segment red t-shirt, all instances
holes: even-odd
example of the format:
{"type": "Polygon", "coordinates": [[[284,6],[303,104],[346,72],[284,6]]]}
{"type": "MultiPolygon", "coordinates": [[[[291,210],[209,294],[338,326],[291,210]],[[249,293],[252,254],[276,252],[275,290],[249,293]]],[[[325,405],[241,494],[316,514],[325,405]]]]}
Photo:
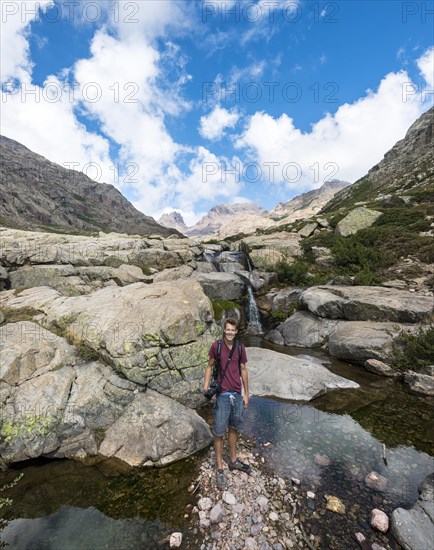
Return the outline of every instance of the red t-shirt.
{"type": "MultiPolygon", "coordinates": [[[[238,343],[234,340],[235,349],[230,362],[228,366],[223,381],[222,378],[231,350],[223,339],[221,349],[220,366],[218,375],[218,379],[222,387],[222,393],[228,391],[233,391],[241,393],[242,385],[239,370],[238,343]]],[[[209,353],[209,357],[214,358],[217,363],[218,360],[217,354],[218,346],[218,340],[212,344],[209,353]]],[[[241,364],[247,364],[247,359],[246,350],[244,344],[241,343],[241,364]]]]}

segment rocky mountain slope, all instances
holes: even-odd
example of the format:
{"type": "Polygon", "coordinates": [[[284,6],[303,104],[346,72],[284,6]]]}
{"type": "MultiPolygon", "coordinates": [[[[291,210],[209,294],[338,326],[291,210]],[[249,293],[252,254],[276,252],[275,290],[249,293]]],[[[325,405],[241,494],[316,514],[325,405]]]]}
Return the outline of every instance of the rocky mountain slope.
{"type": "Polygon", "coordinates": [[[267,215],[273,219],[278,218],[278,224],[288,223],[298,219],[309,217],[318,213],[333,197],[336,193],[349,186],[350,182],[339,180],[331,180],[324,183],[321,187],[302,194],[285,203],[280,203],[272,210],[267,215]]]}
{"type": "Polygon", "coordinates": [[[433,151],[434,107],[423,114],[408,130],[404,139],[398,141],[392,149],[385,154],[382,161],[369,170],[368,174],[357,181],[352,185],[336,194],[334,198],[326,205],[323,211],[328,212],[344,207],[349,207],[360,201],[371,201],[380,199],[386,195],[408,195],[410,190],[426,192],[434,189],[434,158],[433,151]]]}
{"type": "Polygon", "coordinates": [[[113,185],[95,182],[82,173],[64,168],[31,151],[23,145],[4,136],[0,136],[0,184],[1,188],[0,205],[0,225],[27,229],[39,229],[70,232],[110,231],[144,235],[155,234],[166,236],[178,232],[161,226],[152,218],[139,212],[113,185]]]}
{"type": "Polygon", "coordinates": [[[223,239],[229,236],[241,234],[250,234],[257,229],[267,229],[285,224],[317,214],[326,203],[339,191],[351,183],[338,180],[333,180],[324,184],[319,188],[302,194],[285,203],[279,203],[270,213],[253,203],[238,203],[231,205],[222,204],[215,206],[194,226],[187,228],[180,213],[174,212],[161,216],[158,222],[166,227],[172,227],[190,237],[215,238],[223,239]]]}
{"type": "Polygon", "coordinates": [[[206,216],[205,216],[196,224],[188,229],[186,234],[191,237],[216,236],[223,238],[228,235],[240,233],[247,222],[250,232],[253,226],[257,228],[271,225],[265,217],[265,210],[253,203],[237,203],[232,205],[221,204],[213,207],[206,216]],[[226,226],[231,223],[231,229],[228,234],[226,226]],[[238,219],[238,223],[234,221],[238,219]]]}

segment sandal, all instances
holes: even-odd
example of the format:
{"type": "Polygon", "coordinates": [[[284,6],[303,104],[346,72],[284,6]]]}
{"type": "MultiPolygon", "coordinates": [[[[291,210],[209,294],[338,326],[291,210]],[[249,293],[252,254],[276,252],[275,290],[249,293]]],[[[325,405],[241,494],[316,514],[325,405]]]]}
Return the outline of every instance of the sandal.
{"type": "Polygon", "coordinates": [[[231,471],[234,470],[239,470],[248,474],[250,474],[251,470],[251,466],[247,464],[238,459],[237,459],[233,462],[229,461],[228,466],[231,471]]]}
{"type": "Polygon", "coordinates": [[[226,488],[227,482],[226,477],[223,470],[217,470],[216,477],[216,484],[218,489],[222,490],[226,488]]]}

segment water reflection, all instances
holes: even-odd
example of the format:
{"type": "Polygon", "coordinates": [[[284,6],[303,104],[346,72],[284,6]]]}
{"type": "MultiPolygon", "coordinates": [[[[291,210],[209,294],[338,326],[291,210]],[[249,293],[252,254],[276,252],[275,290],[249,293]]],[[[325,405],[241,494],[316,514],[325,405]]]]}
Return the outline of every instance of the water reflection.
{"type": "MultiPolygon", "coordinates": [[[[187,504],[195,504],[195,499],[186,489],[197,474],[197,465],[202,460],[203,452],[192,458],[161,469],[132,470],[114,461],[107,461],[91,466],[68,460],[37,462],[19,469],[24,475],[17,485],[3,494],[13,500],[13,506],[0,510],[9,523],[0,535],[0,540],[9,543],[11,548],[17,549],[84,550],[99,550],[105,548],[123,548],[127,549],[167,547],[166,537],[173,531],[184,531],[187,527],[184,515],[187,504]]],[[[10,482],[18,474],[16,470],[0,474],[0,485],[10,482]]]]}
{"type": "Polygon", "coordinates": [[[164,544],[164,533],[169,531],[167,526],[158,521],[148,523],[138,519],[115,520],[106,516],[95,508],[82,509],[72,507],[62,506],[56,514],[36,519],[20,519],[11,521],[2,532],[2,540],[15,550],[39,550],[43,549],[58,550],[92,550],[106,548],[116,548],[120,550],[133,550],[147,548],[157,548],[164,544]]]}
{"type": "MultiPolygon", "coordinates": [[[[316,495],[315,500],[308,499],[303,501],[298,513],[307,533],[315,534],[320,540],[320,547],[347,550],[358,547],[353,538],[355,532],[362,532],[367,538],[383,547],[394,549],[398,548],[389,530],[385,536],[376,532],[369,525],[370,511],[378,507],[390,516],[395,507],[410,507],[418,497],[417,486],[434,468],[433,458],[427,453],[419,451],[411,445],[405,445],[406,439],[415,437],[407,432],[406,427],[398,424],[389,426],[389,433],[401,434],[397,438],[401,443],[394,447],[386,447],[386,464],[383,459],[383,442],[370,433],[351,414],[336,414],[320,410],[312,405],[279,402],[275,400],[253,397],[250,402],[246,422],[246,435],[255,438],[257,451],[265,458],[265,467],[272,473],[289,479],[293,477],[300,479],[304,494],[311,489],[316,495]],[[345,505],[346,511],[343,515],[331,512],[326,509],[325,495],[337,496],[345,505]],[[372,470],[387,479],[385,487],[371,488],[366,485],[365,478],[372,470]]],[[[393,402],[395,410],[399,410],[400,402],[393,402]]],[[[371,422],[375,419],[373,414],[369,417],[371,422]]]]}
{"type": "MultiPolygon", "coordinates": [[[[287,403],[261,398],[252,398],[246,420],[246,432],[257,440],[268,463],[273,470],[284,476],[298,478],[307,484],[316,485],[322,482],[323,473],[327,468],[346,473],[354,482],[364,484],[365,476],[373,470],[389,479],[384,493],[393,503],[413,503],[417,496],[417,484],[433,470],[433,459],[428,454],[417,451],[414,447],[401,445],[395,448],[387,448],[387,465],[383,463],[382,443],[368,432],[348,414],[338,415],[321,411],[312,406],[287,403]],[[321,465],[329,461],[331,465],[321,465]],[[272,445],[262,446],[268,443],[272,445]]],[[[327,489],[336,491],[340,487],[330,487],[327,489]]]]}

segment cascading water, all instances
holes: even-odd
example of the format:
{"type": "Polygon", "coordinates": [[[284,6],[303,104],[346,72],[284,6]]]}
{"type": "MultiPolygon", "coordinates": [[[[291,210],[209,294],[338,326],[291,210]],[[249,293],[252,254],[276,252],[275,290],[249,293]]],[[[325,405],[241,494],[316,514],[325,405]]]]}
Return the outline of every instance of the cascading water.
{"type": "Polygon", "coordinates": [[[262,334],[263,332],[259,313],[253,292],[252,287],[249,285],[247,288],[249,301],[248,302],[248,318],[249,320],[247,328],[247,332],[251,334],[262,334]]]}
{"type": "Polygon", "coordinates": [[[246,309],[247,322],[246,333],[253,335],[258,335],[263,334],[259,311],[255,300],[251,278],[254,268],[253,264],[249,256],[247,246],[245,245],[240,247],[238,252],[232,251],[226,251],[216,250],[212,248],[204,251],[204,259],[213,265],[216,271],[221,272],[236,274],[246,283],[248,298],[248,303],[246,309]]]}
{"type": "Polygon", "coordinates": [[[249,255],[247,247],[242,250],[245,257],[249,275],[249,283],[247,287],[248,297],[248,319],[247,332],[250,334],[257,334],[255,335],[263,334],[263,331],[260,319],[260,315],[257,306],[252,287],[250,280],[254,267],[249,255]]]}

